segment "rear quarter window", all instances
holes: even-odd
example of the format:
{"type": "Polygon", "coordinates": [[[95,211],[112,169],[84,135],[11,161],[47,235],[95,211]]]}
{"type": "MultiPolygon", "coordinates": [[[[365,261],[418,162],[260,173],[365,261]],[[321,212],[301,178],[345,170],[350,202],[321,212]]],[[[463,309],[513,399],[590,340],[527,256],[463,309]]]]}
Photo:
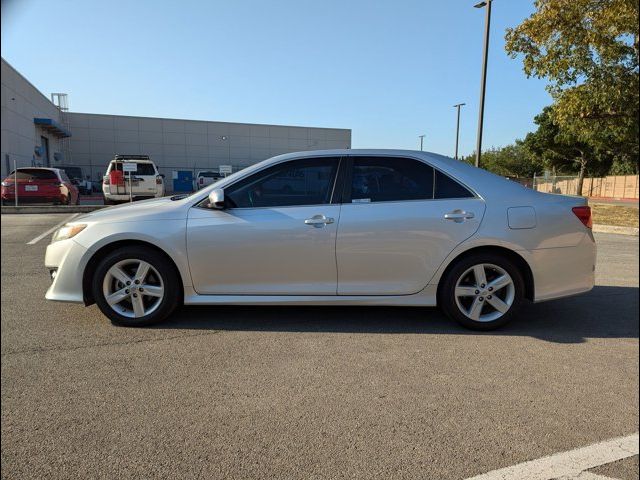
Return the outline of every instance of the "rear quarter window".
{"type": "Polygon", "coordinates": [[[434,198],[437,199],[470,198],[474,197],[474,194],[465,187],[450,177],[437,170],[435,172],[435,179],[434,183],[435,185],[434,198]]]}

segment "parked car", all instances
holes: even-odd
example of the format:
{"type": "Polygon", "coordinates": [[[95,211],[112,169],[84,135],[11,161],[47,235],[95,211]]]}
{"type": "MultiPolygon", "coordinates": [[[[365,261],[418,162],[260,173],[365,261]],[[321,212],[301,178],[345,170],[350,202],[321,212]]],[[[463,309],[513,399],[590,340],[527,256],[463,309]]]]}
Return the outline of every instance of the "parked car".
{"type": "Polygon", "coordinates": [[[72,183],[77,186],[77,187],[81,195],[90,195],[92,192],[93,186],[90,180],[90,176],[85,177],[81,167],[73,166],[63,166],[59,168],[64,171],[71,180],[72,183]]]}
{"type": "Polygon", "coordinates": [[[159,174],[157,167],[147,155],[117,155],[109,164],[103,180],[102,187],[105,205],[111,205],[122,202],[127,202],[131,199],[138,200],[155,198],[164,196],[164,185],[163,176],[159,174]],[[125,172],[124,164],[135,165],[135,172],[125,172]]]}
{"type": "Polygon", "coordinates": [[[16,180],[18,188],[18,203],[48,203],[68,205],[73,204],[79,204],[79,191],[63,170],[56,168],[24,167],[12,172],[2,181],[1,188],[2,205],[11,205],[15,204],[16,180]]]}
{"type": "Polygon", "coordinates": [[[199,190],[205,187],[210,185],[223,177],[220,173],[212,171],[198,171],[196,175],[195,184],[195,190],[199,190]]]}
{"type": "Polygon", "coordinates": [[[179,304],[296,305],[360,305],[439,306],[450,317],[470,328],[487,330],[506,324],[526,301],[539,302],[587,292],[593,287],[596,248],[591,229],[591,212],[584,198],[540,193],[459,161],[431,153],[396,150],[331,150],[282,155],[266,160],[194,193],[97,211],[76,219],[56,232],[44,259],[53,279],[46,299],[96,304],[115,324],[134,326],[148,325],[167,318],[179,304]],[[306,187],[292,195],[272,187],[284,178],[303,178],[306,187]]]}

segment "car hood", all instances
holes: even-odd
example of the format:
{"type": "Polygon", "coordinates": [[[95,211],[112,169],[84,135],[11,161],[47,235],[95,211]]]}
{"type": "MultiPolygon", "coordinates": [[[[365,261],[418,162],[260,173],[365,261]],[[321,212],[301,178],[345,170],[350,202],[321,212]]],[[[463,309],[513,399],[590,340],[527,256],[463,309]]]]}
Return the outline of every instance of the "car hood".
{"type": "Polygon", "coordinates": [[[181,201],[175,201],[168,197],[139,201],[100,209],[74,219],[74,222],[116,222],[154,220],[172,220],[186,218],[186,214],[185,202],[181,201]]]}

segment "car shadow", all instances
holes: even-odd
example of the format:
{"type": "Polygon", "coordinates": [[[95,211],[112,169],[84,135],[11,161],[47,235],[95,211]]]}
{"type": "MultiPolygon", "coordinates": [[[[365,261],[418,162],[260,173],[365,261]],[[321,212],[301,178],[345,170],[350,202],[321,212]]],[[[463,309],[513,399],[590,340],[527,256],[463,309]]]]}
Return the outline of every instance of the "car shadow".
{"type": "Polygon", "coordinates": [[[526,303],[517,318],[507,326],[493,332],[478,332],[467,330],[447,318],[437,308],[397,307],[326,306],[186,306],[181,308],[167,321],[155,328],[240,331],[355,333],[485,335],[514,336],[528,336],[555,343],[583,343],[588,338],[638,338],[639,329],[638,314],[638,287],[598,286],[585,295],[536,304],[526,303]]]}

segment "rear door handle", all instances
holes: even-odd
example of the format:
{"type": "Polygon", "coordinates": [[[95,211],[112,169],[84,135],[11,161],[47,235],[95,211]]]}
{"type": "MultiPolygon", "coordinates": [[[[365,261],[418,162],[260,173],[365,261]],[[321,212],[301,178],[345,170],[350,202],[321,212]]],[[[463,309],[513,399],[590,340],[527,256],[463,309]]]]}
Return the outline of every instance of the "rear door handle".
{"type": "Polygon", "coordinates": [[[327,217],[323,215],[315,215],[312,217],[304,220],[304,224],[313,226],[316,228],[321,228],[328,224],[334,223],[334,219],[330,217],[327,217]]]}
{"type": "Polygon", "coordinates": [[[452,212],[447,213],[444,215],[444,219],[456,221],[454,222],[458,223],[465,221],[463,220],[473,219],[475,216],[473,212],[467,212],[460,210],[455,210],[452,212]]]}

